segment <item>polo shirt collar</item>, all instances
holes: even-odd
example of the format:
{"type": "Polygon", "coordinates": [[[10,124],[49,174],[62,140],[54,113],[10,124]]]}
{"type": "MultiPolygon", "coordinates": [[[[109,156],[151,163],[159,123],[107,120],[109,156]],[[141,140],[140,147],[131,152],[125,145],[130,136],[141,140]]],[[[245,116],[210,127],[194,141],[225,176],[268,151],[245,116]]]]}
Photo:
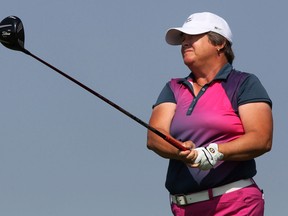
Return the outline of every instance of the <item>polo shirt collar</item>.
{"type": "MultiPolygon", "coordinates": [[[[228,76],[233,68],[231,64],[229,63],[228,63],[224,65],[217,74],[214,79],[215,80],[222,80],[220,79],[224,80],[227,79],[228,76]]],[[[178,82],[178,83],[182,83],[186,81],[190,78],[194,78],[193,72],[192,72],[189,74],[190,75],[184,78],[181,78],[178,82]]]]}

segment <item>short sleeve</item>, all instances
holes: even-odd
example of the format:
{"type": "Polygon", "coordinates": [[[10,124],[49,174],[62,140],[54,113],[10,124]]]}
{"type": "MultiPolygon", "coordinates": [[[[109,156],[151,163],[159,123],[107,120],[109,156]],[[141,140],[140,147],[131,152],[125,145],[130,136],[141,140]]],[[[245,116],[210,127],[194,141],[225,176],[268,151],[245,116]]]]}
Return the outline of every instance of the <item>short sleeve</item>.
{"type": "Polygon", "coordinates": [[[272,102],[267,92],[263,86],[260,81],[254,74],[250,74],[241,85],[238,94],[238,106],[249,103],[256,102],[264,102],[268,103],[272,108],[272,102]]]}
{"type": "Polygon", "coordinates": [[[168,102],[175,103],[176,103],[175,97],[173,92],[170,86],[170,82],[168,82],[164,87],[161,92],[156,102],[153,106],[153,108],[158,105],[162,103],[168,102]]]}

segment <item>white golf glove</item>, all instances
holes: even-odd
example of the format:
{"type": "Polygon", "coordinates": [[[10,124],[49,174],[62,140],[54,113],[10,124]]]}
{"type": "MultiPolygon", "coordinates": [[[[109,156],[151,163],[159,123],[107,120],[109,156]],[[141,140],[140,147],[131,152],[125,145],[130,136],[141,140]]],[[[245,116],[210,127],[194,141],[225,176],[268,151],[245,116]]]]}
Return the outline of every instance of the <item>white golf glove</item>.
{"type": "Polygon", "coordinates": [[[198,153],[198,155],[194,162],[195,164],[199,164],[199,166],[198,168],[202,170],[208,170],[212,168],[216,165],[216,163],[222,159],[224,155],[218,151],[218,144],[214,143],[212,143],[208,145],[210,146],[204,147],[200,147],[195,149],[198,153]]]}

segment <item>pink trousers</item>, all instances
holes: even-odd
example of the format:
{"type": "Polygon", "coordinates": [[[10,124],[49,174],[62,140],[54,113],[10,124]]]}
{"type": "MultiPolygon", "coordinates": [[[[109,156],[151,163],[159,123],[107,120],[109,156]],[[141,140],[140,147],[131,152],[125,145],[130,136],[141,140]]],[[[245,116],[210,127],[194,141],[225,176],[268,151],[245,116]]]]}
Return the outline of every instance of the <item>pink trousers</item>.
{"type": "Polygon", "coordinates": [[[171,209],[174,215],[175,216],[264,216],[264,197],[262,192],[255,183],[253,185],[240,189],[236,191],[224,194],[220,196],[215,197],[210,200],[199,202],[184,206],[179,206],[173,203],[171,205],[171,209]]]}

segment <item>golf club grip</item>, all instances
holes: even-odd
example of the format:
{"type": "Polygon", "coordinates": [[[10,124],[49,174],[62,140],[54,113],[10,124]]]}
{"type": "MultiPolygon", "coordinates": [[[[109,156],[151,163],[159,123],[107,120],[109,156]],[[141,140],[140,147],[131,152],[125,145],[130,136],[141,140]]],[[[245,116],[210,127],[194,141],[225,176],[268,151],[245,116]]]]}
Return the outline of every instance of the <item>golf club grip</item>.
{"type": "Polygon", "coordinates": [[[151,126],[146,123],[143,124],[146,124],[142,126],[144,126],[148,129],[156,134],[172,145],[178,149],[182,151],[184,151],[188,149],[184,147],[180,141],[170,136],[166,135],[158,130],[151,126]]]}
{"type": "Polygon", "coordinates": [[[113,107],[124,114],[137,122],[148,129],[156,134],[161,137],[175,147],[180,150],[187,150],[181,143],[181,142],[174,138],[170,136],[168,136],[159,131],[137,117],[133,115],[118,105],[108,99],[90,88],[80,82],[62,71],[50,64],[33,54],[29,51],[25,49],[21,50],[21,51],[39,61],[45,65],[49,67],[58,73],[86,90],[95,96],[99,98],[113,107]]]}
{"type": "Polygon", "coordinates": [[[186,148],[181,144],[182,143],[170,136],[166,136],[165,140],[171,144],[178,149],[182,151],[188,150],[186,149],[188,148],[186,148]]]}

